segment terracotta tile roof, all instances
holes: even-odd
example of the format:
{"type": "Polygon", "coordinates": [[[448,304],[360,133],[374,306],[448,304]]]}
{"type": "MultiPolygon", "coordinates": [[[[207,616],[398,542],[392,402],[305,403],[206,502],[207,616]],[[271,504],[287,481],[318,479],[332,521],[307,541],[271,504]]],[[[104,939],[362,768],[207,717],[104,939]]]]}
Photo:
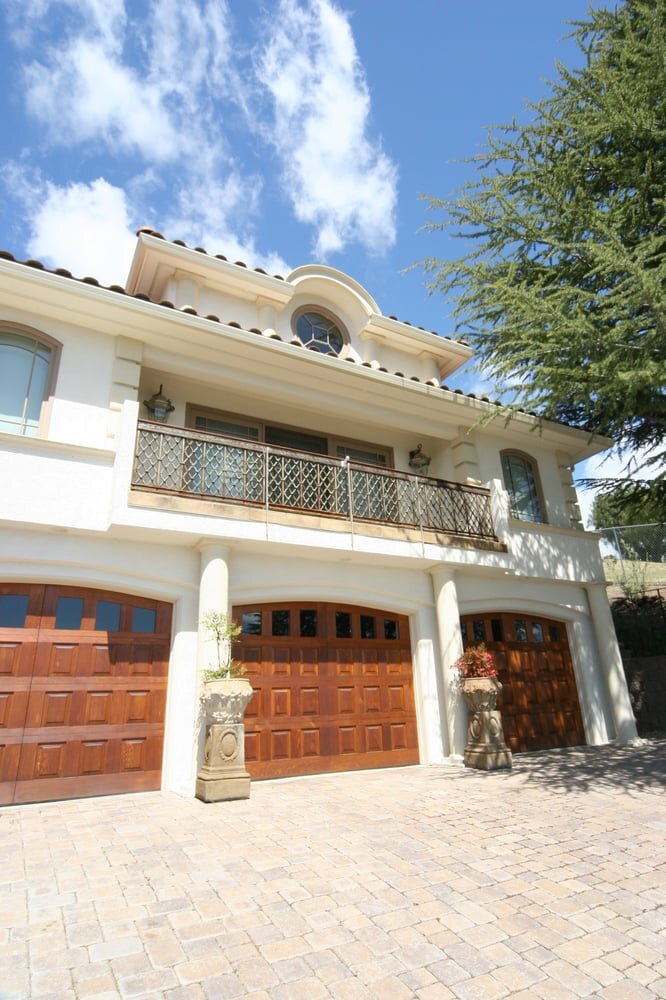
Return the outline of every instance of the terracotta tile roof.
{"type": "MultiPolygon", "coordinates": [[[[9,251],[0,249],[0,260],[5,260],[71,280],[90,285],[138,300],[152,303],[166,309],[174,310],[215,323],[221,323],[228,328],[243,330],[241,324],[234,320],[223,321],[215,314],[200,314],[192,306],[186,306],[179,309],[169,300],[153,301],[145,293],[135,293],[131,295],[122,286],[115,284],[105,286],[93,277],[87,276],[78,278],[65,268],[48,268],[40,261],[32,259],[20,261],[9,251]]],[[[434,378],[428,380],[424,380],[415,375],[408,378],[401,371],[389,372],[387,368],[366,362],[359,362],[348,356],[339,360],[369,368],[380,373],[433,387],[472,399],[477,399],[492,406],[503,407],[501,402],[458,389],[451,389],[434,378]]],[[[309,350],[321,353],[314,345],[304,346],[296,335],[284,340],[278,332],[267,334],[255,327],[245,331],[279,341],[302,350],[309,350]]],[[[323,356],[338,358],[338,354],[332,351],[323,356]]],[[[144,229],[137,232],[148,232],[161,238],[160,234],[144,229]]],[[[172,241],[176,244],[186,246],[182,241],[172,241]]],[[[242,262],[235,262],[237,266],[248,266],[242,262]]],[[[518,408],[518,413],[527,413],[527,411],[518,408]]],[[[220,255],[215,255],[220,259],[227,259],[220,255]]],[[[200,252],[207,252],[194,247],[200,252]]],[[[537,417],[535,413],[528,414],[537,417]]]]}
{"type": "MultiPolygon", "coordinates": [[[[161,233],[148,227],[140,227],[136,232],[137,236],[141,234],[146,234],[181,247],[209,256],[208,252],[205,248],[198,246],[194,247],[190,247],[181,239],[169,240],[161,233]]],[[[218,259],[235,265],[244,268],[248,268],[248,265],[243,261],[238,261],[232,262],[223,254],[215,254],[212,259],[218,259]]],[[[257,273],[267,275],[268,272],[261,268],[252,269],[257,273]]],[[[276,274],[271,276],[279,280],[284,281],[285,279],[282,275],[276,274]]]]}

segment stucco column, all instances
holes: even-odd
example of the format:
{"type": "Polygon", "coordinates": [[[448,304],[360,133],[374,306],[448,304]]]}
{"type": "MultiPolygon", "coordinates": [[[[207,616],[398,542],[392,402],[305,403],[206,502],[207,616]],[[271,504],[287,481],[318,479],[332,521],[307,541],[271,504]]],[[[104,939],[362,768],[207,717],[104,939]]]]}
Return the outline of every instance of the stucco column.
{"type": "Polygon", "coordinates": [[[600,666],[603,671],[608,689],[617,743],[624,744],[637,740],[638,736],[613,621],[604,583],[585,585],[600,658],[600,666]]]}
{"type": "Polygon", "coordinates": [[[450,756],[463,756],[466,739],[466,711],[462,697],[455,687],[453,671],[453,665],[463,650],[460,628],[460,618],[457,591],[454,572],[447,568],[438,568],[431,571],[433,586],[438,634],[441,656],[442,689],[444,694],[444,708],[450,756]]]}
{"type": "MultiPolygon", "coordinates": [[[[224,545],[217,543],[203,543],[200,548],[199,623],[206,612],[211,611],[229,614],[229,562],[230,550],[224,545]]],[[[216,646],[214,640],[208,638],[199,625],[197,651],[197,668],[201,671],[209,668],[216,663],[216,646]]]]}

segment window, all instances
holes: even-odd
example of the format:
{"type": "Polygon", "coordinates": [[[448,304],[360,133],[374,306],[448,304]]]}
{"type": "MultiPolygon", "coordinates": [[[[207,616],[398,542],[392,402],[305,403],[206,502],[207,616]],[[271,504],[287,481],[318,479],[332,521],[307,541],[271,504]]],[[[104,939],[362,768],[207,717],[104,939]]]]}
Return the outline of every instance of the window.
{"type": "Polygon", "coordinates": [[[323,353],[333,352],[339,354],[348,339],[341,326],[335,318],[320,311],[306,307],[295,314],[292,322],[294,331],[300,339],[304,346],[313,348],[323,353]]]}
{"type": "MultiPolygon", "coordinates": [[[[262,443],[307,453],[320,454],[343,459],[346,455],[354,462],[386,468],[393,468],[393,454],[391,449],[375,444],[312,433],[300,428],[266,423],[256,419],[188,404],[186,411],[186,427],[205,432],[255,443],[262,443]]],[[[200,474],[201,458],[194,443],[190,448],[191,463],[195,471],[194,475],[200,474]]],[[[216,482],[209,489],[203,488],[200,492],[216,492],[216,482]]],[[[217,471],[213,466],[209,475],[214,479],[217,471]]],[[[232,454],[243,455],[242,450],[232,454]]]]}
{"type": "Polygon", "coordinates": [[[27,329],[23,332],[0,329],[0,431],[30,436],[37,435],[42,406],[50,387],[50,378],[57,345],[48,338],[39,336],[27,329]]]}
{"type": "Polygon", "coordinates": [[[529,457],[517,452],[503,452],[501,456],[503,474],[505,487],[509,495],[511,516],[521,520],[541,523],[545,521],[543,504],[536,465],[529,457]]]}

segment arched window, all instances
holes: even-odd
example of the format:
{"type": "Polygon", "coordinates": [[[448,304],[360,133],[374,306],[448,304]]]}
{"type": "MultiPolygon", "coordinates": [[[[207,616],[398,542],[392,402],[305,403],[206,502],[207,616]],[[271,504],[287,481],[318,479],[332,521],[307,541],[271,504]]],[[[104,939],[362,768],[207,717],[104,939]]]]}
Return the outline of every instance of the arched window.
{"type": "Polygon", "coordinates": [[[336,318],[324,312],[319,308],[306,307],[295,312],[292,322],[294,331],[306,347],[310,347],[324,353],[332,352],[339,354],[348,339],[343,327],[336,318]]]}
{"type": "Polygon", "coordinates": [[[505,487],[509,495],[511,516],[521,520],[541,523],[545,522],[545,512],[536,463],[527,456],[519,452],[511,451],[506,451],[501,454],[502,468],[505,487]]]}
{"type": "Polygon", "coordinates": [[[42,405],[50,388],[53,365],[58,350],[55,342],[26,328],[9,329],[0,327],[0,431],[30,436],[37,436],[42,405]]]}

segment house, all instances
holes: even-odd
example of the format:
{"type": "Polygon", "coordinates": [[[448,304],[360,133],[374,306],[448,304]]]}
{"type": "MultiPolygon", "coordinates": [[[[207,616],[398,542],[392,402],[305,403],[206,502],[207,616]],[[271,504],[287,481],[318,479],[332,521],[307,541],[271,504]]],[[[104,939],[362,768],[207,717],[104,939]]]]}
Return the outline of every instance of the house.
{"type": "Polygon", "coordinates": [[[0,254],[0,801],[5,803],[161,788],[192,796],[201,753],[200,677],[211,652],[197,625],[206,610],[228,609],[244,629],[234,655],[245,662],[256,693],[246,715],[246,762],[253,778],[459,760],[465,744],[465,716],[451,667],[465,643],[484,641],[499,657],[505,735],[512,751],[633,739],[636,732],[606,596],[597,536],[581,526],[570,469],[608,444],[571,427],[537,421],[528,413],[487,422],[498,406],[444,385],[473,353],[468,345],[388,317],[359,283],[329,266],[302,265],[283,279],[140,229],[126,289],[0,254]]]}

